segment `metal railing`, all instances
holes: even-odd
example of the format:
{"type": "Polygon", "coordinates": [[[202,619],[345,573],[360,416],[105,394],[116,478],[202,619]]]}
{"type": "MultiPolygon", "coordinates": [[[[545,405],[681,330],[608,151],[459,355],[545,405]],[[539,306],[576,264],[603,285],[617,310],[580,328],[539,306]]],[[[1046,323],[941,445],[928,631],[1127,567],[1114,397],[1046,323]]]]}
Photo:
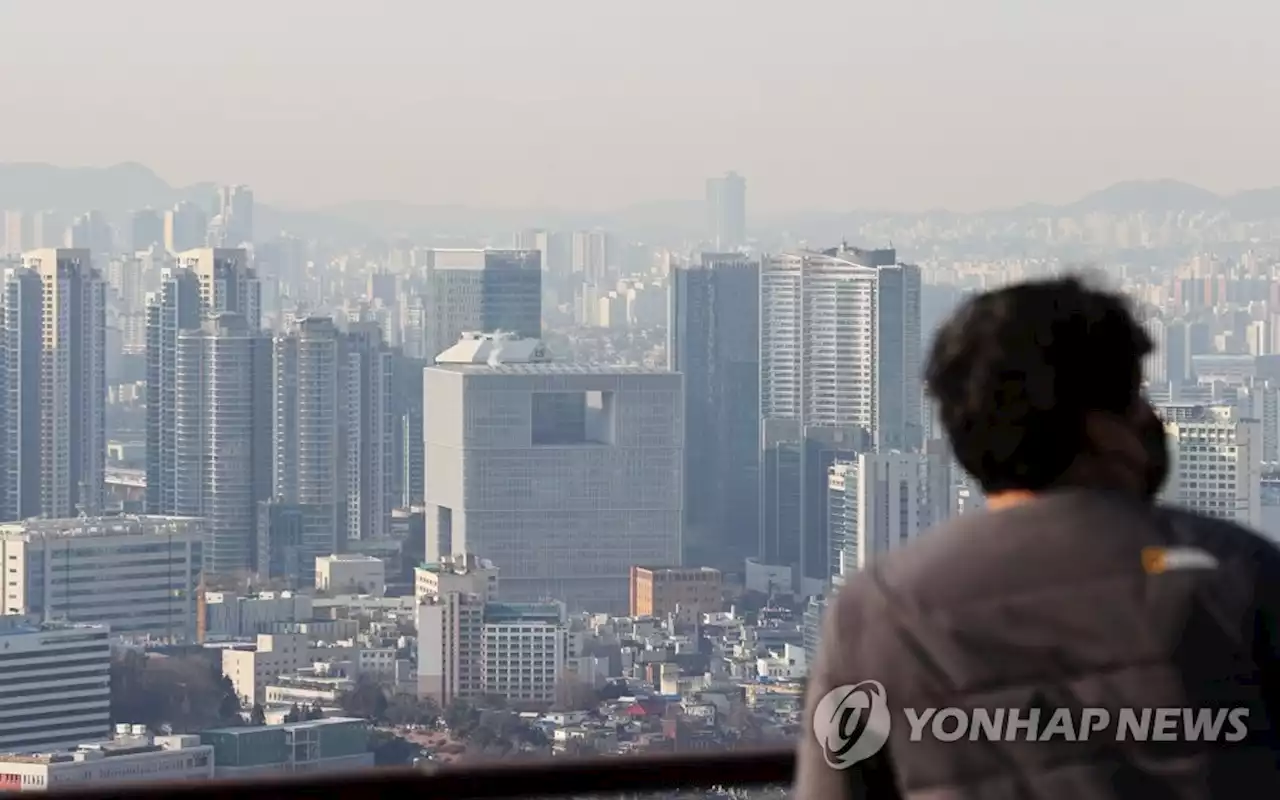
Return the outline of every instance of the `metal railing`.
{"type": "Polygon", "coordinates": [[[429,772],[399,767],[252,780],[220,780],[175,783],[165,782],[112,785],[53,792],[54,796],[87,800],[169,798],[196,800],[223,798],[275,800],[367,797],[393,797],[401,795],[449,800],[491,800],[515,798],[675,792],[722,787],[743,788],[790,784],[795,758],[792,750],[769,749],[649,756],[558,758],[512,763],[481,763],[471,766],[445,766],[429,772]]]}

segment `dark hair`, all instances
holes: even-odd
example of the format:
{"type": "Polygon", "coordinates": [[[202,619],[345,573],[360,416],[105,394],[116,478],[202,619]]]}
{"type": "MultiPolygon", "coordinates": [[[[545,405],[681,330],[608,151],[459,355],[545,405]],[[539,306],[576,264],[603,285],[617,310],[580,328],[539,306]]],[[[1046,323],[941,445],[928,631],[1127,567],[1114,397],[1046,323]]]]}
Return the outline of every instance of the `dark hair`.
{"type": "Polygon", "coordinates": [[[989,493],[1013,489],[1040,490],[1054,485],[1084,448],[1084,422],[1088,411],[1128,412],[1140,390],[1142,358],[1152,351],[1152,341],[1136,320],[1125,297],[1089,287],[1077,277],[1019,284],[971,297],[938,332],[929,355],[925,377],[929,393],[934,398],[957,460],[989,493]]]}

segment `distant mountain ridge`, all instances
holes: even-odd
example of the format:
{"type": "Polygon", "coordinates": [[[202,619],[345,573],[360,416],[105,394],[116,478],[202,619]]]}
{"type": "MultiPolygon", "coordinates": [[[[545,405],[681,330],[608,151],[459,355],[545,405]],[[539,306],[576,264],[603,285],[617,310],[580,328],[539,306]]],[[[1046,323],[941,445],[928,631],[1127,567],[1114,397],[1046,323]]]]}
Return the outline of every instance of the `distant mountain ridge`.
{"type": "MultiPolygon", "coordinates": [[[[419,205],[391,202],[352,202],[315,210],[289,210],[258,203],[257,226],[261,233],[285,231],[308,237],[357,241],[361,239],[402,235],[418,238],[438,236],[479,237],[536,226],[565,229],[604,226],[645,238],[649,232],[700,232],[704,223],[702,204],[696,200],[641,203],[597,214],[548,209],[489,209],[452,205],[419,205]]],[[[804,218],[808,222],[884,218],[976,218],[1011,219],[1103,213],[1224,213],[1243,220],[1280,218],[1280,187],[1262,188],[1224,195],[1174,179],[1122,181],[1064,205],[1030,203],[1010,208],[967,213],[938,210],[919,212],[888,212],[869,210],[822,212],[760,220],[770,226],[787,228],[804,218]]],[[[121,222],[129,211],[147,206],[163,210],[184,199],[210,207],[218,184],[208,182],[182,187],[173,186],[142,164],[129,162],[103,168],[82,167],[68,168],[42,163],[0,163],[0,209],[58,209],[69,214],[96,209],[121,222]]]]}

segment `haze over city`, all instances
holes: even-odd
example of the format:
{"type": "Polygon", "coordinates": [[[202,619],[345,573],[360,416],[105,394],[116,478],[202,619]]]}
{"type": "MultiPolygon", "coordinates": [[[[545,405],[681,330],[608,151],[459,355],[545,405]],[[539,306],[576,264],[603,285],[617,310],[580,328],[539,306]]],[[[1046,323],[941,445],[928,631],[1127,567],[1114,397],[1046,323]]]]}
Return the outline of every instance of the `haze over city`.
{"type": "Polygon", "coordinates": [[[214,8],[149,0],[34,2],[0,4],[0,71],[5,89],[0,111],[0,161],[37,161],[72,166],[139,161],[177,185],[206,181],[252,184],[264,201],[298,208],[369,200],[596,211],[646,201],[699,198],[702,177],[734,168],[752,177],[753,213],[815,209],[973,210],[1036,201],[1061,203],[1120,180],[1172,177],[1224,192],[1280,184],[1280,167],[1270,157],[1280,118],[1258,101],[1280,91],[1280,51],[1246,32],[1275,28],[1280,10],[1259,0],[1172,4],[1152,1],[1048,3],[920,0],[867,4],[817,0],[782,5],[762,0],[620,3],[579,0],[438,2],[314,0],[225,0],[214,8]]]}

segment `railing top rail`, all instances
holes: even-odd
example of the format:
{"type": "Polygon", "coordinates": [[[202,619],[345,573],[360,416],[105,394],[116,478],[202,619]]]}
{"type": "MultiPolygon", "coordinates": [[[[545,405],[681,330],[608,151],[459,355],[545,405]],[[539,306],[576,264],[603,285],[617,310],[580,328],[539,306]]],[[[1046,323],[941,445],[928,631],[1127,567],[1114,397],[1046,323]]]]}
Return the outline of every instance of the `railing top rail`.
{"type": "Polygon", "coordinates": [[[542,759],[525,762],[485,762],[464,766],[445,766],[430,772],[412,769],[388,768],[276,778],[144,783],[80,788],[53,792],[54,796],[87,800],[114,798],[202,800],[235,796],[239,800],[332,797],[391,797],[397,792],[413,792],[415,797],[448,800],[495,800],[506,798],[577,796],[594,794],[664,792],[699,788],[759,786],[790,783],[795,759],[791,749],[752,749],[669,755],[542,759]]]}

